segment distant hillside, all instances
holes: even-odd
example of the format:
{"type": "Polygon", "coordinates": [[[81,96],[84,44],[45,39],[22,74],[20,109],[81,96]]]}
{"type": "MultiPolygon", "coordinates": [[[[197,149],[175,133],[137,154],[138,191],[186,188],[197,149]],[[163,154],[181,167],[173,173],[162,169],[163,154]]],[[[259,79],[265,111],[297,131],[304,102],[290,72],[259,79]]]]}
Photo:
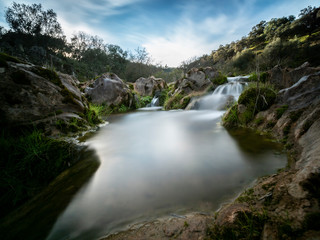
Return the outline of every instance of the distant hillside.
{"type": "Polygon", "coordinates": [[[309,7],[301,10],[298,19],[293,16],[278,18],[273,18],[268,22],[262,21],[252,28],[251,32],[240,40],[219,47],[219,49],[212,51],[210,55],[205,55],[183,66],[186,70],[194,67],[200,67],[213,66],[219,70],[226,74],[246,74],[255,71],[258,66],[260,70],[266,70],[278,65],[282,67],[296,67],[307,61],[312,65],[316,66],[320,65],[320,7],[309,7]]]}

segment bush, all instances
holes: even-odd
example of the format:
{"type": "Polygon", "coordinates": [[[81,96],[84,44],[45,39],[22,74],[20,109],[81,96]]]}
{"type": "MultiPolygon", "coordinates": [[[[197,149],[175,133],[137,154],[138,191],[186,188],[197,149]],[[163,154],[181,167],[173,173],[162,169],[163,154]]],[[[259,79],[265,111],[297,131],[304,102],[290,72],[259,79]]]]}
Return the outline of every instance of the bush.
{"type": "Polygon", "coordinates": [[[246,107],[254,109],[255,107],[255,111],[254,114],[260,111],[263,111],[269,108],[274,102],[276,98],[276,93],[271,86],[263,85],[262,84],[259,88],[255,85],[252,85],[244,91],[240,96],[238,102],[240,104],[244,104],[246,107]]]}
{"type": "Polygon", "coordinates": [[[163,89],[160,94],[159,97],[159,104],[160,106],[164,106],[164,105],[168,98],[168,95],[169,89],[163,89]]]}
{"type": "Polygon", "coordinates": [[[269,108],[274,102],[276,98],[276,93],[271,86],[262,85],[258,88],[255,84],[248,87],[240,96],[238,102],[239,105],[244,105],[244,111],[239,115],[238,109],[238,105],[234,105],[226,114],[223,119],[224,126],[229,127],[233,127],[239,125],[245,125],[249,123],[254,117],[258,112],[263,111],[269,108]]]}
{"type": "MultiPolygon", "coordinates": [[[[261,73],[260,74],[260,82],[264,83],[268,80],[269,74],[267,72],[263,72],[261,73]]],[[[258,80],[258,75],[256,73],[252,73],[248,79],[249,82],[257,82],[258,80]]]]}
{"type": "Polygon", "coordinates": [[[228,82],[227,77],[221,74],[218,74],[220,75],[216,77],[212,79],[211,78],[211,82],[216,85],[220,85],[224,84],[228,82]]]}

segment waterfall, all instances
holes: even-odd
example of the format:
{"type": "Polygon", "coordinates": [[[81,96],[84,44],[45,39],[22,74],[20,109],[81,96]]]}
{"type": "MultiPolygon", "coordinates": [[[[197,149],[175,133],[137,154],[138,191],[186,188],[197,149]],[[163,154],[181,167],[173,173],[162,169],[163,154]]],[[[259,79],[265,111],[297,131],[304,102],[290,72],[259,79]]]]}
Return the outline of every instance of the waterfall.
{"type": "Polygon", "coordinates": [[[190,109],[207,110],[221,110],[225,109],[228,105],[230,105],[235,101],[237,101],[244,88],[247,84],[248,83],[244,82],[248,77],[238,76],[240,77],[232,77],[228,78],[228,83],[218,86],[212,94],[203,97],[192,102],[190,107],[188,108],[190,109]]]}
{"type": "Polygon", "coordinates": [[[159,106],[159,98],[157,97],[153,97],[152,101],[151,102],[150,107],[155,107],[159,106]]]}
{"type": "Polygon", "coordinates": [[[161,110],[162,108],[163,107],[159,106],[160,102],[159,103],[159,98],[155,96],[154,96],[151,102],[152,103],[149,103],[146,107],[140,108],[138,109],[144,111],[148,111],[161,110]]]}

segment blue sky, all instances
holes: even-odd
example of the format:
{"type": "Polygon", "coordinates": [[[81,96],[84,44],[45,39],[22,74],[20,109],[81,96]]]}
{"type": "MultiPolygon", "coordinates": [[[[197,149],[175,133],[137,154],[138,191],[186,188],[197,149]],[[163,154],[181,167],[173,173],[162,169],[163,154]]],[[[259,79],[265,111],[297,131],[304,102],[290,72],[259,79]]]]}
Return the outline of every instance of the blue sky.
{"type": "MultiPolygon", "coordinates": [[[[208,54],[222,45],[238,40],[249,33],[252,27],[261,21],[292,15],[298,16],[300,10],[308,6],[319,6],[319,0],[49,0],[16,0],[17,3],[41,3],[44,9],[52,8],[57,13],[59,21],[68,39],[76,32],[83,31],[91,35],[97,35],[104,39],[105,43],[115,44],[126,50],[133,51],[138,47],[145,47],[150,54],[155,63],[171,66],[178,66],[183,61],[199,55],[208,54]]],[[[0,26],[7,26],[4,17],[5,8],[11,5],[12,0],[0,0],[0,26]]]]}

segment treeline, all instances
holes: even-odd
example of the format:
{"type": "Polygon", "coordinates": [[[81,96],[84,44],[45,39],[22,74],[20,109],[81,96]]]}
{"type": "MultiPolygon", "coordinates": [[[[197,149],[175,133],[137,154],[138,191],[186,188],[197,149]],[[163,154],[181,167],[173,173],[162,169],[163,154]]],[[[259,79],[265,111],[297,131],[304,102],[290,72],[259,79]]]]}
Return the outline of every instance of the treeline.
{"type": "Polygon", "coordinates": [[[183,67],[187,69],[194,67],[200,67],[213,66],[226,74],[246,74],[255,71],[258,65],[260,70],[266,70],[278,65],[285,67],[296,67],[307,61],[313,65],[320,65],[320,8],[310,6],[301,10],[297,19],[293,16],[272,19],[268,22],[262,21],[253,27],[249,34],[238,41],[232,42],[230,44],[222,45],[210,54],[184,62],[183,67]]]}
{"type": "Polygon", "coordinates": [[[99,36],[91,36],[83,32],[75,33],[68,42],[53,10],[43,10],[41,4],[24,5],[13,2],[11,6],[4,13],[10,29],[8,30],[0,26],[0,52],[4,52],[30,62],[66,73],[75,75],[79,80],[84,81],[91,79],[105,72],[113,72],[126,81],[133,82],[140,77],[147,77],[153,75],[164,79],[168,82],[179,80],[188,70],[194,67],[204,67],[211,66],[224,73],[230,75],[247,74],[256,70],[257,66],[263,71],[278,65],[282,67],[296,67],[307,61],[313,65],[320,65],[320,8],[310,7],[302,9],[297,19],[293,16],[272,19],[268,22],[262,21],[252,28],[249,34],[240,40],[221,46],[210,54],[188,60],[182,63],[180,67],[176,68],[152,64],[151,57],[145,48],[138,48],[131,52],[124,50],[119,46],[112,44],[106,44],[99,36]]]}
{"type": "Polygon", "coordinates": [[[99,36],[91,36],[83,32],[79,32],[73,35],[70,41],[68,42],[60,24],[57,20],[57,15],[52,9],[48,10],[43,10],[41,4],[26,5],[13,2],[11,6],[5,11],[5,17],[10,29],[8,30],[0,26],[0,51],[20,58],[32,63],[66,73],[76,75],[80,81],[84,81],[95,77],[105,72],[113,72],[127,81],[133,81],[142,76],[147,77],[151,75],[160,76],[165,76],[167,81],[174,81],[182,73],[178,70],[169,68],[158,65],[158,66],[153,65],[150,57],[145,48],[136,48],[133,53],[124,50],[119,46],[112,44],[106,44],[99,36]]]}

